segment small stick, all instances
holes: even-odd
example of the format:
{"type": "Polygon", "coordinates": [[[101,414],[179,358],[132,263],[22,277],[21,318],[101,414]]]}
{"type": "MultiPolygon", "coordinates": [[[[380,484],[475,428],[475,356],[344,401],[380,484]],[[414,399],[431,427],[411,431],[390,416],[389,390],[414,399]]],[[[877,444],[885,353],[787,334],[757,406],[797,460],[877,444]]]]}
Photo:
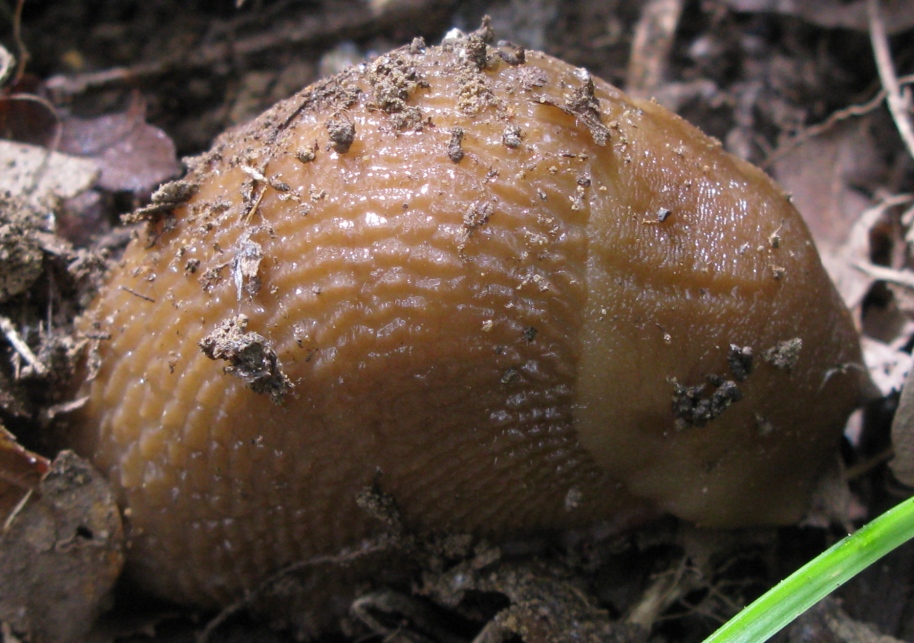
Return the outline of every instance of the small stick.
{"type": "Polygon", "coordinates": [[[886,91],[887,104],[897,128],[912,158],[914,158],[914,128],[907,113],[908,101],[901,93],[898,79],[893,65],[886,32],[880,13],[879,0],[868,0],[867,6],[869,15],[870,37],[881,82],[886,91]]]}
{"type": "MultiPolygon", "coordinates": [[[[808,126],[789,139],[760,164],[764,169],[768,167],[803,143],[826,132],[841,122],[854,117],[863,116],[875,110],[886,97],[887,93],[884,88],[880,88],[872,98],[860,104],[856,104],[834,111],[822,122],[808,126]]],[[[906,75],[898,79],[900,85],[908,85],[914,83],[914,75],[906,75]]]]}
{"type": "Polygon", "coordinates": [[[304,46],[346,36],[353,38],[372,33],[405,18],[423,15],[434,10],[436,6],[435,0],[418,0],[414,2],[358,3],[349,10],[314,13],[304,12],[300,18],[282,22],[268,32],[205,45],[186,51],[176,52],[153,61],[143,62],[130,66],[66,75],[55,75],[45,81],[45,86],[54,94],[62,97],[80,94],[91,88],[102,88],[116,84],[128,84],[150,79],[175,71],[189,72],[202,67],[209,67],[233,57],[243,59],[273,49],[292,46],[304,46]]]}
{"type": "Polygon", "coordinates": [[[37,375],[42,376],[46,375],[48,371],[46,367],[32,351],[16,330],[10,319],[4,316],[0,316],[0,328],[13,348],[20,354],[32,368],[37,375]]]}
{"type": "Polygon", "coordinates": [[[153,298],[142,294],[134,290],[124,286],[120,286],[120,289],[128,293],[151,303],[155,303],[156,300],[153,298]]]}

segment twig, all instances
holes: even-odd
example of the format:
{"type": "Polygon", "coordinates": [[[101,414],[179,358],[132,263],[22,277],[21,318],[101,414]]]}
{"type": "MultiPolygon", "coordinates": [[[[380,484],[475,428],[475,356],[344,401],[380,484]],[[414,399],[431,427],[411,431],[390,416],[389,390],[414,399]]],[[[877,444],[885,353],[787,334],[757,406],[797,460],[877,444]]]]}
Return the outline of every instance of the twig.
{"type": "Polygon", "coordinates": [[[83,396],[76,399],[56,404],[44,409],[39,412],[39,418],[43,426],[48,426],[58,414],[68,413],[81,408],[88,402],[89,396],[83,396]]]}
{"type": "Polygon", "coordinates": [[[437,3],[433,0],[419,0],[415,2],[387,2],[377,8],[366,3],[358,3],[344,11],[339,9],[315,14],[313,11],[297,20],[287,18],[278,24],[271,25],[270,31],[232,40],[227,40],[187,51],[179,51],[159,59],[130,66],[78,74],[51,76],[44,85],[56,96],[77,95],[90,88],[102,88],[111,85],[158,77],[176,70],[186,71],[213,66],[230,58],[241,59],[280,47],[324,42],[345,36],[354,37],[378,31],[406,17],[434,13],[437,3]]]}
{"type": "Polygon", "coordinates": [[[32,368],[35,374],[39,376],[44,376],[48,372],[46,367],[32,351],[16,330],[10,319],[4,316],[0,316],[0,329],[4,334],[8,341],[21,357],[25,359],[32,368]]]}
{"type": "Polygon", "coordinates": [[[216,631],[220,627],[232,616],[248,607],[266,591],[294,573],[313,567],[327,565],[347,565],[358,560],[376,553],[390,550],[392,545],[387,538],[382,537],[376,540],[365,543],[360,549],[346,551],[335,555],[320,555],[290,564],[276,572],[265,580],[256,588],[248,592],[234,603],[224,608],[221,612],[208,622],[204,629],[197,637],[196,643],[207,643],[216,631]]]}
{"type": "Polygon", "coordinates": [[[155,303],[156,301],[154,298],[144,295],[132,289],[125,286],[119,286],[120,290],[124,291],[143,300],[147,301],[151,303],[155,303]]]}
{"type": "Polygon", "coordinates": [[[12,525],[15,519],[26,505],[33,495],[33,490],[29,489],[10,512],[7,518],[4,522],[2,530],[2,533],[7,533],[12,525]]]}
{"type": "Polygon", "coordinates": [[[21,30],[22,12],[24,4],[24,0],[18,0],[15,9],[13,20],[13,35],[19,59],[15,75],[12,84],[14,86],[21,80],[25,72],[25,68],[30,56],[22,36],[21,30]]]}
{"type": "Polygon", "coordinates": [[[669,56],[683,9],[684,0],[650,0],[643,5],[641,16],[635,29],[626,77],[626,91],[639,97],[648,97],[660,86],[669,63],[669,56]]]}
{"type": "Polygon", "coordinates": [[[650,586],[645,590],[637,604],[633,607],[624,622],[638,625],[649,630],[666,609],[700,585],[700,572],[690,567],[686,558],[683,558],[674,569],[656,576],[650,586]]]}
{"type": "Polygon", "coordinates": [[[852,265],[857,269],[871,277],[877,280],[888,282],[914,291],[914,272],[910,271],[901,271],[886,267],[866,262],[854,262],[852,265]]]}
{"type": "Polygon", "coordinates": [[[880,15],[879,0],[868,0],[867,6],[869,15],[870,37],[881,82],[886,92],[887,104],[897,128],[912,158],[914,158],[914,128],[907,112],[908,101],[901,93],[898,79],[893,64],[884,23],[880,15]]]}
{"type": "MultiPolygon", "coordinates": [[[[849,106],[832,112],[824,121],[810,126],[800,131],[780,146],[760,164],[764,168],[768,167],[803,143],[830,130],[839,123],[854,117],[863,116],[875,110],[886,97],[887,93],[884,88],[880,88],[874,96],[863,103],[849,106]]],[[[908,85],[914,83],[914,74],[898,77],[899,86],[908,85]]]]}

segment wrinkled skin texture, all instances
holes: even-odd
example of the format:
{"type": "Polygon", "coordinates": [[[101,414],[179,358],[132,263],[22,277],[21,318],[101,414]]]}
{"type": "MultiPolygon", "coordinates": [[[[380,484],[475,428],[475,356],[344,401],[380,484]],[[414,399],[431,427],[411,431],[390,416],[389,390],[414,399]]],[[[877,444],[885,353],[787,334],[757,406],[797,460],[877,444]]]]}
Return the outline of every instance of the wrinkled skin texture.
{"type": "Polygon", "coordinates": [[[152,225],[151,236],[134,241],[83,322],[84,332],[111,335],[97,345],[98,375],[82,388],[89,401],[73,420],[73,440],[109,477],[128,513],[133,577],[146,588],[171,599],[213,606],[229,602],[287,563],[348,548],[384,530],[384,525],[356,505],[356,495],[371,485],[394,499],[409,532],[472,532],[496,539],[637,518],[659,509],[713,527],[790,522],[801,517],[815,476],[833,453],[859,387],[861,358],[852,322],[823,270],[804,223],[783,193],[760,171],[720,150],[720,145],[657,105],[632,99],[596,78],[592,97],[582,72],[543,54],[528,52],[523,63],[489,46],[484,69],[477,64],[479,43],[463,40],[445,46],[397,50],[373,65],[345,72],[277,105],[252,124],[224,135],[190,170],[197,194],[152,225]],[[205,355],[198,342],[241,313],[274,356],[292,388],[258,393],[223,360],[205,355]],[[677,387],[696,387],[695,402],[710,399],[722,380],[735,383],[743,397],[701,421],[672,405],[677,387]],[[792,369],[765,362],[762,352],[794,337],[803,341],[792,369]],[[739,382],[727,358],[730,344],[752,347],[755,368],[739,382]]]}

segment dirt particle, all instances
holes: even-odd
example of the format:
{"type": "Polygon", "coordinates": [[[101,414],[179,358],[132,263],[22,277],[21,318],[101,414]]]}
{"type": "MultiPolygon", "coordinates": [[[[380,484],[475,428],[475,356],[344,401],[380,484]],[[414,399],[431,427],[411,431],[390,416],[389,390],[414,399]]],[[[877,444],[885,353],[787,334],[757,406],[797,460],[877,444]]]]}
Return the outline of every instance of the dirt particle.
{"type": "Polygon", "coordinates": [[[524,64],[526,60],[526,53],[524,48],[513,43],[502,41],[498,43],[497,56],[510,65],[515,66],[524,64]]]}
{"type": "Polygon", "coordinates": [[[578,118],[588,128],[595,143],[601,146],[605,146],[609,140],[609,130],[602,122],[599,101],[595,95],[595,88],[592,76],[585,72],[582,85],[575,89],[572,95],[566,99],[564,110],[578,118]]]}
{"type": "Polygon", "coordinates": [[[668,220],[672,213],[672,212],[669,208],[659,207],[652,217],[645,218],[643,222],[646,224],[652,225],[661,224],[668,220]]]}
{"type": "Polygon", "coordinates": [[[769,246],[773,249],[779,249],[781,241],[780,233],[781,227],[779,226],[777,230],[770,235],[769,234],[768,240],[769,246]]]}
{"type": "Polygon", "coordinates": [[[309,198],[312,202],[317,203],[322,201],[327,198],[328,194],[324,189],[311,185],[309,188],[309,198]]]}
{"type": "Polygon", "coordinates": [[[516,149],[521,145],[522,139],[520,126],[514,125],[508,125],[505,129],[502,136],[503,143],[507,148],[516,149]]]}
{"type": "Polygon", "coordinates": [[[497,102],[487,78],[481,74],[463,72],[461,76],[457,102],[458,109],[463,113],[469,116],[476,116],[489,105],[497,102]]]}
{"type": "Polygon", "coordinates": [[[734,381],[712,376],[707,384],[702,384],[694,386],[684,386],[673,379],[674,390],[672,398],[672,409],[676,420],[677,428],[683,429],[687,426],[704,426],[721,415],[733,403],[742,400],[742,393],[734,381]],[[706,395],[709,383],[714,389],[710,395],[706,395]]]}
{"type": "Polygon", "coordinates": [[[122,217],[123,221],[128,224],[146,221],[153,222],[159,219],[164,213],[169,212],[189,200],[196,192],[199,187],[196,183],[184,180],[178,180],[166,183],[159,187],[152,195],[150,204],[122,217]]]}
{"type": "Polygon", "coordinates": [[[0,303],[27,290],[41,275],[43,257],[38,240],[35,235],[42,230],[41,213],[23,200],[0,197],[0,303]]]}
{"type": "Polygon", "coordinates": [[[314,113],[330,111],[338,112],[349,108],[358,102],[362,91],[355,82],[360,72],[358,67],[352,67],[338,75],[318,81],[303,93],[300,103],[293,109],[289,113],[277,127],[277,129],[283,129],[292,123],[300,114],[309,112],[314,113]]]}
{"type": "Polygon", "coordinates": [[[374,518],[387,525],[393,533],[398,534],[403,532],[402,516],[394,498],[380,489],[376,484],[365,488],[356,495],[357,506],[374,518]]]}
{"type": "Polygon", "coordinates": [[[487,62],[487,47],[486,40],[475,33],[467,36],[463,49],[465,59],[479,70],[485,69],[487,62]]]}
{"type": "Polygon", "coordinates": [[[584,209],[585,205],[585,200],[586,190],[583,185],[576,186],[574,195],[570,196],[569,198],[571,202],[571,210],[576,212],[584,209]]]}
{"type": "Polygon", "coordinates": [[[500,379],[501,385],[508,385],[512,384],[516,382],[520,379],[520,371],[514,367],[509,367],[504,373],[500,379]]]}
{"type": "Polygon", "coordinates": [[[227,266],[227,264],[221,264],[208,269],[202,274],[199,280],[204,292],[211,292],[224,278],[222,272],[227,266]]]}
{"type": "Polygon", "coordinates": [[[261,287],[261,280],[258,274],[259,268],[264,255],[260,244],[251,240],[249,234],[241,239],[239,248],[232,263],[231,271],[237,292],[237,300],[241,301],[243,292],[252,297],[257,294],[261,287]]]}
{"type": "Polygon", "coordinates": [[[495,31],[492,25],[490,15],[484,15],[478,28],[469,34],[469,37],[479,37],[484,43],[489,44],[493,43],[495,39],[495,31]]]}
{"type": "Polygon", "coordinates": [[[400,50],[378,58],[371,66],[368,73],[368,80],[372,85],[374,102],[378,109],[391,115],[394,128],[399,131],[410,129],[418,131],[422,126],[422,112],[418,107],[408,106],[407,102],[414,91],[419,87],[427,86],[420,76],[411,57],[400,50]]]}
{"type": "Polygon", "coordinates": [[[419,107],[409,106],[401,111],[391,114],[391,123],[396,131],[421,131],[425,124],[422,111],[419,107]]]}
{"type": "Polygon", "coordinates": [[[490,79],[483,71],[487,63],[487,43],[491,41],[491,29],[484,23],[483,27],[469,35],[445,41],[445,48],[452,47],[456,54],[457,61],[449,66],[451,73],[455,74],[459,86],[457,100],[457,106],[460,111],[469,116],[475,116],[488,106],[501,104],[492,91],[490,79]]]}
{"type": "Polygon", "coordinates": [[[247,220],[253,215],[259,203],[264,191],[260,190],[259,195],[256,189],[257,185],[256,179],[252,178],[247,178],[242,181],[240,188],[241,197],[242,197],[243,208],[246,213],[244,218],[247,220]]]}
{"type": "Polygon", "coordinates": [[[356,132],[354,124],[347,118],[341,114],[337,114],[327,120],[326,125],[330,141],[330,149],[342,154],[346,153],[350,148],[354,141],[356,132]]]}
{"type": "Polygon", "coordinates": [[[583,494],[579,488],[575,487],[571,487],[566,494],[564,501],[564,508],[566,512],[571,512],[579,507],[583,499],[583,494]]]}
{"type": "Polygon", "coordinates": [[[483,202],[471,204],[463,216],[463,223],[466,236],[469,236],[474,230],[485,225],[488,221],[494,211],[494,205],[490,202],[483,202]]]}
{"type": "Polygon", "coordinates": [[[778,343],[774,346],[765,350],[762,355],[763,359],[770,364],[775,367],[789,372],[796,366],[802,346],[802,338],[796,337],[778,343]]]}
{"type": "Polygon", "coordinates": [[[736,381],[744,381],[747,377],[752,372],[754,359],[753,350],[750,346],[745,346],[741,347],[735,344],[730,344],[727,357],[728,365],[733,376],[736,381]]]}
{"type": "Polygon", "coordinates": [[[525,90],[531,90],[545,86],[548,82],[548,76],[542,69],[534,67],[525,67],[521,69],[519,74],[521,85],[525,90]]]}
{"type": "Polygon", "coordinates": [[[317,141],[315,141],[310,145],[299,149],[295,154],[296,159],[302,163],[305,164],[312,162],[316,157],[318,146],[317,141]]]}
{"type": "Polygon", "coordinates": [[[409,46],[409,53],[412,55],[416,55],[425,54],[427,46],[424,38],[420,37],[415,37],[412,41],[409,46]]]}
{"type": "Polygon", "coordinates": [[[458,163],[464,158],[464,152],[462,148],[462,142],[464,135],[464,130],[459,127],[453,127],[450,132],[450,139],[448,145],[448,156],[453,163],[458,163]]]}
{"type": "Polygon", "coordinates": [[[535,327],[531,326],[524,329],[523,334],[525,339],[529,342],[533,342],[537,335],[538,331],[535,327]]]}
{"type": "Polygon", "coordinates": [[[283,372],[277,355],[263,336],[253,332],[245,332],[248,324],[248,317],[242,314],[225,321],[199,342],[199,346],[207,357],[214,360],[223,360],[229,362],[223,371],[239,378],[255,393],[267,393],[275,404],[281,404],[285,395],[294,385],[283,372]]]}

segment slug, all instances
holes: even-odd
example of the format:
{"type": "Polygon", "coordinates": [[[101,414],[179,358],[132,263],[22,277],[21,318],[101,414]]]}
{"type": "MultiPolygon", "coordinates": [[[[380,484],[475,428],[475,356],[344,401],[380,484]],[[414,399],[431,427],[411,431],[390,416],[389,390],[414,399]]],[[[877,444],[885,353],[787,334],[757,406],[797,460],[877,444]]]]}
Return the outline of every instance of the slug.
{"type": "Polygon", "coordinates": [[[285,565],[355,548],[387,527],[356,501],[367,487],[393,500],[405,529],[415,534],[470,533],[497,540],[669,513],[704,526],[726,527],[797,521],[804,512],[814,480],[834,452],[861,385],[861,356],[852,320],[826,275],[807,228],[787,196],[761,171],[723,151],[720,144],[653,102],[636,100],[598,78],[542,53],[492,43],[481,31],[427,47],[421,40],[307,88],[218,140],[211,151],[192,160],[186,179],[165,187],[136,218],[148,221],[79,324],[94,342],[80,394],[88,399],[72,420],[72,442],[106,474],[125,510],[131,575],[144,589],[172,600],[211,607],[229,604],[285,565]]]}

